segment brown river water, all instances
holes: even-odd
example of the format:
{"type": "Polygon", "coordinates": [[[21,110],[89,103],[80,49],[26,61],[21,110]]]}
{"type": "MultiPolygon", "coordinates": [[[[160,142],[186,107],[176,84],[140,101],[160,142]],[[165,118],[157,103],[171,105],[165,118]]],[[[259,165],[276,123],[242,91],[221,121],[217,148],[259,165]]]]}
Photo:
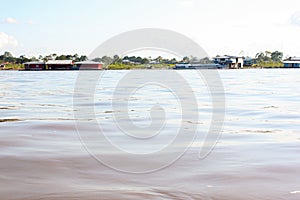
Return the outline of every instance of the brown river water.
{"type": "MultiPolygon", "coordinates": [[[[118,171],[94,158],[83,143],[79,134],[88,134],[96,130],[88,123],[80,123],[81,132],[78,134],[73,104],[74,85],[79,72],[8,72],[0,71],[0,199],[24,200],[47,199],[180,199],[228,200],[243,199],[249,200],[264,199],[281,199],[300,200],[300,71],[295,69],[220,70],[219,73],[223,83],[226,99],[226,114],[222,134],[212,152],[204,159],[198,159],[202,138],[197,138],[183,156],[173,163],[164,168],[148,173],[135,174],[118,171]]],[[[108,71],[95,91],[95,118],[102,123],[103,129],[113,142],[118,142],[127,150],[132,152],[149,153],[153,147],[162,148],[165,142],[164,137],[152,144],[133,144],[127,139],[119,135],[113,121],[113,111],[111,107],[111,93],[115,84],[127,71],[108,71]]],[[[148,121],[147,114],[149,110],[144,96],[163,99],[162,103],[172,111],[166,116],[171,123],[166,125],[166,137],[175,133],[178,122],[178,109],[172,107],[176,103],[170,94],[165,94],[167,90],[152,90],[147,88],[136,95],[132,111],[136,121],[142,125],[147,125],[148,121]]],[[[193,71],[179,71],[181,75],[189,79],[196,96],[201,114],[199,135],[203,135],[210,123],[211,115],[211,104],[204,86],[193,71]]],[[[102,148],[101,153],[109,156],[120,168],[134,164],[124,156],[102,148]]],[[[164,162],[157,157],[153,157],[151,162],[164,162]]],[[[150,163],[144,163],[146,168],[150,163]]]]}

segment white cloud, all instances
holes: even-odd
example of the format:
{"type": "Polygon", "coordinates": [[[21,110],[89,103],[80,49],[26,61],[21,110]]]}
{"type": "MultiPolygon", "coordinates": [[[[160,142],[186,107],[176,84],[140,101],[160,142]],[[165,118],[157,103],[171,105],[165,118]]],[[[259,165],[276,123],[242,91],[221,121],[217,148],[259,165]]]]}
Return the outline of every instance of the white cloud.
{"type": "Polygon", "coordinates": [[[0,32],[0,50],[4,49],[5,48],[14,48],[18,46],[18,42],[14,37],[7,34],[3,32],[0,32]]]}
{"type": "Polygon", "coordinates": [[[8,24],[16,24],[19,22],[15,19],[10,17],[8,17],[2,21],[5,23],[8,24]]]}
{"type": "Polygon", "coordinates": [[[34,25],[35,23],[35,21],[31,20],[29,20],[25,22],[26,24],[30,25],[34,25]]]}
{"type": "Polygon", "coordinates": [[[23,25],[21,24],[31,25],[35,25],[36,23],[35,21],[31,20],[24,21],[20,21],[16,19],[11,17],[8,17],[6,18],[1,21],[0,22],[0,23],[7,24],[19,24],[23,25]]]}
{"type": "Polygon", "coordinates": [[[205,0],[193,0],[194,3],[185,3],[189,0],[178,0],[177,11],[172,11],[172,13],[178,13],[178,15],[174,14],[167,18],[160,18],[159,23],[164,24],[159,27],[170,29],[181,33],[190,37],[197,42],[208,52],[209,56],[214,56],[220,54],[228,54],[237,55],[243,50],[246,55],[253,56],[258,52],[268,50],[273,51],[278,50],[290,55],[300,56],[300,43],[295,42],[300,34],[300,12],[295,12],[300,5],[300,0],[281,0],[273,2],[269,0],[264,1],[258,0],[247,1],[235,0],[223,1],[225,0],[215,0],[211,1],[205,0]],[[188,6],[189,4],[194,6],[191,8],[178,7],[180,6],[188,6]]]}
{"type": "Polygon", "coordinates": [[[292,25],[300,26],[300,12],[296,12],[291,16],[290,21],[292,25]]]}
{"type": "Polygon", "coordinates": [[[195,3],[194,4],[194,0],[183,0],[179,2],[179,7],[184,8],[192,8],[193,7],[195,3]]]}

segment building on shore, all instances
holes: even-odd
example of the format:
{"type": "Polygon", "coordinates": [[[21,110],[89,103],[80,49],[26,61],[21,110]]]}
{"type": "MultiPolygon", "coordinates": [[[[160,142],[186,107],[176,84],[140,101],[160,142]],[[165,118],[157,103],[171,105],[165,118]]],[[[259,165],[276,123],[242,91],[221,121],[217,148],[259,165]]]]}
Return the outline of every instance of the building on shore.
{"type": "Polygon", "coordinates": [[[135,65],[139,65],[142,63],[138,62],[134,62],[129,60],[123,60],[122,63],[124,64],[135,65]]]}
{"type": "Polygon", "coordinates": [[[75,68],[81,70],[99,70],[103,69],[103,63],[99,62],[89,61],[83,61],[81,62],[75,62],[75,68]]]}
{"type": "Polygon", "coordinates": [[[38,61],[31,61],[33,62],[28,62],[24,63],[25,70],[28,71],[38,71],[45,70],[46,68],[46,64],[44,62],[38,61]]]}
{"type": "Polygon", "coordinates": [[[74,61],[70,60],[50,60],[46,62],[46,65],[48,70],[72,70],[74,67],[74,61]]]}
{"type": "Polygon", "coordinates": [[[283,61],[285,69],[286,68],[300,68],[300,57],[291,57],[283,61]]]}
{"type": "Polygon", "coordinates": [[[103,69],[103,63],[98,62],[88,61],[78,62],[74,63],[74,61],[70,60],[50,60],[46,62],[38,61],[36,61],[24,63],[25,70],[30,71],[50,70],[80,70],[78,69],[85,70],[99,70],[103,69]]]}
{"type": "Polygon", "coordinates": [[[214,63],[223,66],[224,68],[235,69],[243,68],[244,66],[244,59],[243,57],[235,56],[230,56],[226,55],[224,56],[218,56],[214,58],[214,63]]]}
{"type": "Polygon", "coordinates": [[[160,64],[160,62],[156,60],[150,60],[149,64],[154,64],[152,65],[160,64]]]}

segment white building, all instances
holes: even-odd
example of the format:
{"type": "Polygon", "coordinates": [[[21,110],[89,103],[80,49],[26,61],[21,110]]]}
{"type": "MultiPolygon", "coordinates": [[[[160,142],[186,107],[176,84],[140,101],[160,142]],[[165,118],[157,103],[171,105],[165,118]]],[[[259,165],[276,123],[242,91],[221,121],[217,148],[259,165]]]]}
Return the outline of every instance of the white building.
{"type": "Polygon", "coordinates": [[[284,60],[283,64],[284,62],[284,67],[287,68],[300,68],[300,58],[296,57],[291,57],[289,58],[285,60],[284,60]]]}
{"type": "Polygon", "coordinates": [[[230,56],[227,55],[223,56],[218,56],[214,58],[214,62],[215,64],[219,64],[228,68],[233,69],[243,68],[244,66],[244,59],[243,57],[235,56],[230,56]]]}

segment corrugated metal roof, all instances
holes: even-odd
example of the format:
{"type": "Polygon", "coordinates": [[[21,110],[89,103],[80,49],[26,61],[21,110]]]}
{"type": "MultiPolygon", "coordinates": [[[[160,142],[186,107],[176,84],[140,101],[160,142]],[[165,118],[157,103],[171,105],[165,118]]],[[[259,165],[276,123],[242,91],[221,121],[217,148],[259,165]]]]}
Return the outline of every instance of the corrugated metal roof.
{"type": "Polygon", "coordinates": [[[75,64],[82,64],[80,65],[88,64],[86,65],[91,64],[104,64],[102,62],[88,61],[83,61],[81,62],[75,62],[75,64]]]}
{"type": "Polygon", "coordinates": [[[294,61],[300,61],[300,58],[298,57],[292,57],[289,59],[287,60],[294,61]]]}
{"type": "Polygon", "coordinates": [[[45,63],[48,65],[72,65],[73,63],[73,61],[71,60],[49,60],[49,61],[45,63]]]}
{"type": "Polygon", "coordinates": [[[216,59],[229,59],[234,58],[232,59],[241,58],[245,58],[241,56],[235,56],[225,55],[223,56],[218,56],[213,58],[216,59]]]}
{"type": "Polygon", "coordinates": [[[225,56],[216,56],[218,57],[214,57],[214,59],[229,59],[231,57],[225,56]]]}
{"type": "Polygon", "coordinates": [[[300,60],[296,60],[292,61],[290,60],[284,61],[285,64],[294,64],[295,63],[300,64],[300,60]]]}
{"type": "Polygon", "coordinates": [[[44,62],[38,61],[34,61],[30,62],[23,63],[23,64],[28,65],[33,64],[31,65],[37,64],[35,65],[40,64],[46,64],[44,62]]]}

